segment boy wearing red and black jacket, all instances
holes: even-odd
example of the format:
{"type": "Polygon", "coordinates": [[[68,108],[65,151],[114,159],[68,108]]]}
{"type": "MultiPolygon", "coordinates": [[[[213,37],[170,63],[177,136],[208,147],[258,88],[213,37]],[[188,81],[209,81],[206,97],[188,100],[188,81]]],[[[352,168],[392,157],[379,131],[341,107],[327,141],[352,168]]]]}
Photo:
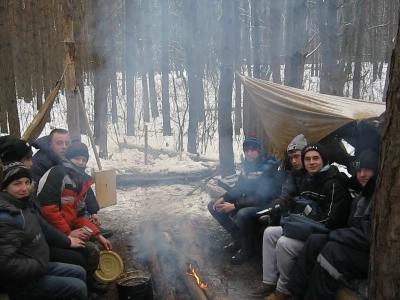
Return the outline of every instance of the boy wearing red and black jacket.
{"type": "Polygon", "coordinates": [[[64,158],[58,166],[53,167],[43,175],[38,184],[37,196],[42,207],[43,216],[48,222],[61,231],[68,235],[75,229],[83,228],[85,226],[91,229],[93,237],[97,239],[108,251],[112,248],[111,243],[101,235],[99,229],[84,216],[86,195],[94,181],[85,171],[86,166],[89,156],[88,149],[86,145],[80,142],[74,142],[68,148],[64,158]]]}

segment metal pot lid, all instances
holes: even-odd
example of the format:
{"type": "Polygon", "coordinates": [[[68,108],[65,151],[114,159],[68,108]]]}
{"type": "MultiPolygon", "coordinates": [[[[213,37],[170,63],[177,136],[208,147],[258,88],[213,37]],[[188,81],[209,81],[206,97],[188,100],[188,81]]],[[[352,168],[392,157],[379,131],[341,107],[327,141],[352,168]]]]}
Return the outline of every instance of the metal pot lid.
{"type": "Polygon", "coordinates": [[[99,281],[107,283],[115,280],[118,276],[122,274],[124,270],[124,263],[122,259],[116,252],[109,250],[104,250],[100,252],[100,257],[99,266],[97,270],[95,271],[94,275],[99,281]]]}

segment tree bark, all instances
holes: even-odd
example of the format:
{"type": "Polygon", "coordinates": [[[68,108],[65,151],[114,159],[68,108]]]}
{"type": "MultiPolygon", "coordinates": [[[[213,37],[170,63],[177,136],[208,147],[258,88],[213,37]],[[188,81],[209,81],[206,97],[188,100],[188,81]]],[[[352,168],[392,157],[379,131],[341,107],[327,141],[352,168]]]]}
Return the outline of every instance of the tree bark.
{"type": "Polygon", "coordinates": [[[198,19],[197,0],[189,0],[185,5],[185,23],[187,27],[185,39],[186,65],[188,79],[189,93],[189,113],[188,138],[187,151],[190,153],[197,153],[197,135],[199,116],[200,112],[197,109],[201,106],[197,103],[204,100],[202,93],[202,76],[199,78],[199,70],[197,70],[198,64],[195,62],[199,51],[196,46],[195,39],[198,38],[198,19]]]}
{"type": "Polygon", "coordinates": [[[135,99],[135,51],[136,47],[135,43],[136,39],[135,34],[135,0],[131,1],[126,1],[125,31],[125,51],[126,79],[127,101],[127,130],[126,134],[129,136],[135,136],[135,107],[134,103],[135,99]]]}
{"type": "Polygon", "coordinates": [[[161,21],[162,45],[162,106],[163,130],[163,136],[169,136],[173,133],[171,131],[170,114],[169,89],[169,58],[170,60],[169,49],[169,0],[160,0],[161,4],[161,21]]]}
{"type": "Polygon", "coordinates": [[[77,99],[75,97],[75,93],[74,91],[76,86],[75,67],[75,44],[73,24],[73,19],[72,0],[67,0],[63,2],[63,11],[64,15],[63,24],[63,37],[65,53],[64,54],[64,61],[66,70],[65,73],[65,85],[67,105],[67,119],[68,129],[71,139],[76,139],[80,140],[79,113],[79,108],[77,99]]]}
{"type": "Polygon", "coordinates": [[[338,90],[336,85],[337,61],[338,57],[337,48],[338,44],[337,27],[337,8],[334,0],[318,0],[318,18],[320,31],[321,47],[321,55],[322,65],[320,73],[320,92],[324,94],[337,95],[341,94],[343,91],[338,90]]]}
{"type": "MultiPolygon", "coordinates": [[[[240,47],[241,43],[240,8],[240,0],[235,0],[234,7],[235,32],[234,37],[234,49],[237,49],[234,53],[235,69],[237,72],[241,72],[241,54],[240,47]]],[[[242,95],[241,86],[241,81],[239,76],[235,75],[235,135],[240,135],[240,130],[242,127],[242,114],[241,93],[242,95]]]]}
{"type": "Polygon", "coordinates": [[[282,24],[283,6],[283,1],[271,1],[270,23],[271,37],[270,39],[271,43],[270,47],[271,51],[271,57],[270,66],[271,66],[273,82],[280,84],[282,83],[280,71],[280,55],[279,55],[281,47],[282,24]]]}
{"type": "Polygon", "coordinates": [[[260,23],[258,11],[259,7],[259,0],[251,0],[251,11],[252,29],[251,34],[252,32],[253,52],[253,76],[256,78],[261,78],[260,53],[260,23]]]}
{"type": "Polygon", "coordinates": [[[400,241],[399,237],[400,227],[399,210],[400,212],[400,152],[399,148],[400,134],[400,78],[398,75],[400,71],[400,23],[399,25],[397,35],[395,48],[392,53],[390,68],[389,83],[386,102],[386,116],[385,127],[382,134],[379,173],[375,194],[375,202],[374,217],[372,225],[372,234],[369,276],[369,295],[370,299],[400,299],[400,271],[399,267],[400,261],[400,241]]]}
{"type": "Polygon", "coordinates": [[[292,50],[291,42],[292,44],[292,36],[294,33],[293,31],[294,3],[295,0],[286,0],[285,23],[285,44],[284,42],[285,47],[284,49],[285,57],[284,64],[285,62],[284,77],[284,84],[289,86],[291,66],[291,60],[290,58],[292,54],[291,48],[292,50]]]}
{"type": "Polygon", "coordinates": [[[94,95],[95,102],[94,105],[94,135],[96,144],[99,145],[99,157],[107,159],[108,157],[107,141],[108,135],[107,124],[108,126],[107,112],[108,108],[107,104],[109,81],[107,75],[107,71],[106,67],[107,59],[104,55],[103,51],[107,45],[107,41],[105,38],[107,34],[104,27],[100,21],[106,16],[106,8],[107,6],[105,0],[92,0],[92,11],[93,15],[92,28],[92,56],[94,95]]]}
{"type": "Polygon", "coordinates": [[[7,0],[2,0],[0,3],[0,40],[2,45],[0,48],[0,62],[2,66],[0,69],[0,95],[4,101],[5,105],[1,105],[0,111],[2,116],[3,127],[2,129],[6,128],[7,117],[5,111],[8,113],[8,127],[10,135],[16,137],[20,137],[20,127],[15,84],[14,66],[12,46],[12,39],[11,35],[12,29],[12,22],[9,13],[11,9],[7,0]]]}
{"type": "Polygon", "coordinates": [[[361,77],[363,58],[363,53],[365,38],[365,26],[366,22],[365,18],[367,6],[366,0],[359,0],[356,5],[358,12],[356,20],[358,20],[356,44],[355,55],[354,66],[353,87],[353,91],[352,96],[355,100],[360,98],[361,77]]]}
{"type": "Polygon", "coordinates": [[[154,72],[153,53],[153,48],[151,26],[151,19],[152,19],[150,7],[151,1],[147,0],[142,2],[143,7],[144,18],[141,19],[145,24],[145,36],[144,41],[145,39],[144,47],[146,52],[147,58],[146,60],[147,64],[147,68],[149,88],[151,111],[152,118],[155,118],[159,116],[156,91],[155,86],[154,72]]]}
{"type": "MultiPolygon", "coordinates": [[[[293,7],[292,6],[291,16],[286,16],[288,19],[293,18],[293,24],[297,24],[293,28],[291,39],[290,51],[289,80],[285,77],[285,82],[287,82],[289,86],[302,89],[303,87],[304,65],[306,57],[306,33],[307,5],[306,1],[302,0],[296,0],[293,7]]],[[[286,71],[286,65],[285,68],[286,71]]]]}
{"type": "Polygon", "coordinates": [[[222,28],[221,63],[221,72],[218,102],[218,123],[219,145],[219,153],[220,165],[222,170],[221,173],[226,176],[234,173],[235,171],[233,153],[233,134],[231,110],[232,106],[233,65],[234,56],[233,58],[234,49],[233,47],[234,35],[233,31],[235,27],[234,24],[234,6],[235,2],[231,0],[222,0],[222,9],[221,24],[222,28]]]}

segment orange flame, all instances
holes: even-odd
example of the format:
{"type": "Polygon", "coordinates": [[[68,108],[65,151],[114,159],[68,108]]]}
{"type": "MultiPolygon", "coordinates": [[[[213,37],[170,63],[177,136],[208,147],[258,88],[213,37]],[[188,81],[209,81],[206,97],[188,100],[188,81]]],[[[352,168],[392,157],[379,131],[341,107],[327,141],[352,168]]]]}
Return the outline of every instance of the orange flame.
{"type": "Polygon", "coordinates": [[[207,288],[207,284],[200,281],[200,279],[192,265],[193,264],[189,264],[189,269],[190,273],[186,272],[187,275],[195,277],[196,281],[200,288],[205,289],[203,288],[207,288]]]}

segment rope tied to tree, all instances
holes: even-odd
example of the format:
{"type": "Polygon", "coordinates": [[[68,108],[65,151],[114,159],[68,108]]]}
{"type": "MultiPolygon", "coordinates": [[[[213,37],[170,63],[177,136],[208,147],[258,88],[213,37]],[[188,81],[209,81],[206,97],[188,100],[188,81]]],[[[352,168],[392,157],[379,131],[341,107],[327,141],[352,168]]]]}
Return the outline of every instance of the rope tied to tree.
{"type": "Polygon", "coordinates": [[[72,64],[76,64],[73,62],[65,64],[65,67],[61,77],[59,81],[62,81],[66,71],[67,67],[72,64]]]}

